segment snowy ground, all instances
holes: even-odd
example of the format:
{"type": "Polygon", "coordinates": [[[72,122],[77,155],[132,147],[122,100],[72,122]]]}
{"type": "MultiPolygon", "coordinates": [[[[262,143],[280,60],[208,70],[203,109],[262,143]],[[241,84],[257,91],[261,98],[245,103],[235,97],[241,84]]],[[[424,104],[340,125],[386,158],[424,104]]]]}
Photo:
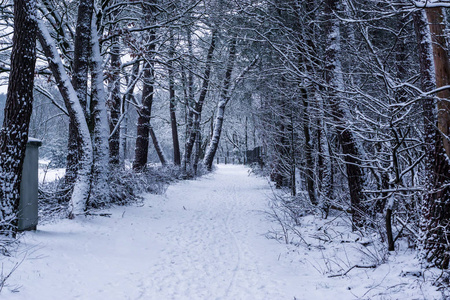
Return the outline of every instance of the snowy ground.
{"type": "MultiPolygon", "coordinates": [[[[23,261],[7,282],[0,295],[0,299],[185,299],[189,300],[202,299],[265,299],[269,300],[288,299],[441,299],[440,294],[421,277],[401,276],[409,268],[415,270],[416,262],[412,253],[407,251],[391,255],[384,264],[376,269],[354,269],[345,276],[333,278],[327,277],[353,266],[350,258],[342,258],[354,254],[351,246],[344,243],[323,242],[321,246],[287,245],[265,236],[279,225],[267,220],[266,210],[270,188],[265,179],[248,176],[248,170],[241,166],[221,166],[216,172],[197,181],[183,181],[169,187],[165,195],[146,195],[142,205],[112,208],[106,211],[111,217],[92,216],[69,220],[62,220],[39,226],[37,231],[24,234],[18,247],[11,257],[2,258],[4,276],[16,262],[23,261]]],[[[305,217],[302,221],[302,235],[321,241],[314,235],[322,235],[327,224],[318,225],[314,217],[305,217]]],[[[330,236],[339,230],[336,226],[325,231],[330,236]]],[[[341,239],[354,239],[350,232],[348,236],[339,235],[341,239]]]]}
{"type": "Polygon", "coordinates": [[[39,168],[38,173],[39,179],[39,183],[45,183],[52,182],[63,177],[65,173],[65,168],[59,168],[53,169],[55,168],[49,168],[50,161],[41,159],[43,160],[39,160],[39,168]]]}

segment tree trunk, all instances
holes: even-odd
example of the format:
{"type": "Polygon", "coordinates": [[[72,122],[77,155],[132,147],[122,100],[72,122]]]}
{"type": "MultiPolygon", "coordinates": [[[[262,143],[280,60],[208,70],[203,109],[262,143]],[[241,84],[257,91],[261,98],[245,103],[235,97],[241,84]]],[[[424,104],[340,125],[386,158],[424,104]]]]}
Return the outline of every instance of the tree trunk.
{"type": "Polygon", "coordinates": [[[102,57],[101,59],[99,40],[97,32],[96,20],[95,16],[92,21],[92,36],[91,40],[92,58],[91,87],[92,91],[91,104],[92,121],[93,133],[92,137],[93,147],[93,157],[94,161],[92,169],[92,189],[93,197],[91,197],[91,205],[97,207],[109,203],[109,187],[108,183],[109,169],[109,148],[108,139],[109,135],[106,105],[106,95],[104,87],[103,76],[102,57]]]}
{"type": "Polygon", "coordinates": [[[111,135],[109,139],[110,159],[110,163],[114,166],[118,166],[120,162],[120,142],[121,134],[120,130],[117,130],[116,127],[118,124],[120,116],[122,103],[121,99],[120,84],[120,42],[118,37],[114,37],[111,42],[110,59],[111,76],[110,93],[110,98],[108,102],[109,112],[109,127],[111,135]]]}
{"type": "Polygon", "coordinates": [[[210,76],[212,65],[213,53],[215,49],[216,38],[217,32],[214,30],[212,34],[210,46],[207,53],[204,76],[203,77],[203,81],[198,101],[196,102],[192,111],[193,116],[193,120],[192,124],[191,129],[188,129],[189,137],[186,142],[184,156],[184,169],[186,172],[187,165],[189,165],[192,153],[193,146],[195,141],[196,134],[200,131],[200,122],[201,114],[203,106],[207,93],[210,81],[210,76]]]}
{"type": "Polygon", "coordinates": [[[77,161],[78,167],[78,174],[75,182],[71,199],[69,206],[69,216],[72,217],[76,214],[80,214],[84,212],[90,193],[90,177],[92,169],[93,158],[92,149],[92,144],[88,127],[84,114],[84,111],[80,103],[76,93],[66,73],[62,62],[53,40],[43,22],[38,19],[38,35],[39,41],[42,47],[59,90],[64,101],[69,114],[70,121],[73,125],[73,129],[77,131],[76,137],[77,143],[80,147],[79,161],[77,161]]]}
{"type": "MultiPolygon", "coordinates": [[[[446,39],[446,30],[443,9],[439,7],[434,8],[427,8],[426,13],[431,34],[435,73],[436,87],[439,88],[450,84],[450,68],[449,59],[447,51],[448,49],[446,39]]],[[[447,100],[450,99],[450,89],[445,89],[437,93],[438,100],[437,104],[438,112],[437,121],[438,119],[438,128],[443,137],[442,140],[443,146],[448,157],[450,157],[450,142],[449,138],[450,130],[450,102],[447,100]]]]}
{"type": "Polygon", "coordinates": [[[127,79],[127,89],[123,97],[120,114],[124,117],[120,125],[120,132],[121,130],[120,139],[121,139],[120,146],[121,147],[120,152],[121,153],[120,158],[120,164],[122,167],[125,165],[125,161],[127,153],[127,143],[128,121],[128,112],[129,104],[133,101],[134,103],[134,91],[138,78],[139,74],[140,64],[137,60],[133,65],[132,69],[131,74],[127,79]]]}
{"type": "MultiPolygon", "coordinates": [[[[446,105],[441,97],[448,97],[447,92],[438,93],[438,109],[445,110],[438,113],[436,109],[436,103],[432,97],[424,97],[422,101],[424,128],[424,149],[425,153],[424,162],[424,191],[422,209],[421,229],[423,233],[423,257],[432,265],[445,269],[449,267],[449,242],[450,234],[447,228],[449,224],[450,215],[448,177],[450,170],[444,144],[444,138],[440,129],[436,130],[436,123],[439,124],[445,116],[446,105]]],[[[446,49],[434,49],[446,46],[444,36],[440,36],[444,32],[441,7],[425,11],[418,11],[413,16],[419,53],[421,81],[422,91],[431,91],[436,86],[448,85],[448,60],[446,49]],[[430,24],[428,28],[427,16],[430,24]]],[[[444,126],[441,122],[439,127],[444,126]]]]}
{"type": "MultiPolygon", "coordinates": [[[[93,0],[80,0],[78,8],[73,57],[72,66],[72,84],[80,103],[89,129],[90,123],[90,117],[87,105],[87,94],[90,51],[91,24],[93,11],[93,0]]],[[[69,123],[68,153],[66,167],[65,182],[67,186],[71,186],[76,182],[79,171],[78,163],[83,154],[83,150],[80,144],[79,129],[76,122],[70,118],[69,123]]]]}
{"type": "Polygon", "coordinates": [[[174,165],[181,166],[181,158],[179,141],[178,134],[178,128],[176,116],[176,103],[177,103],[175,95],[174,65],[174,62],[173,62],[175,54],[175,50],[173,33],[171,31],[170,36],[168,71],[169,83],[170,118],[172,134],[173,148],[173,157],[174,165]]]}
{"type": "Polygon", "coordinates": [[[364,210],[361,204],[363,197],[363,173],[361,167],[357,145],[352,133],[345,124],[345,113],[341,106],[342,100],[337,91],[343,83],[341,66],[338,56],[340,49],[340,32],[338,19],[334,16],[334,12],[338,9],[338,0],[326,0],[325,13],[329,17],[326,26],[327,44],[326,55],[325,78],[326,82],[329,86],[328,91],[328,95],[333,118],[337,132],[339,142],[342,148],[343,158],[346,165],[346,169],[352,212],[352,217],[353,229],[363,225],[364,218],[363,213],[364,210]]]}
{"type": "Polygon", "coordinates": [[[3,127],[0,132],[0,143],[1,147],[0,164],[0,234],[14,236],[17,229],[17,217],[20,195],[20,185],[22,174],[22,169],[28,137],[28,131],[32,109],[35,64],[36,58],[36,2],[32,0],[14,0],[14,30],[11,57],[11,67],[9,77],[7,96],[4,113],[3,127]]]}
{"type": "Polygon", "coordinates": [[[194,84],[193,73],[191,69],[194,64],[194,58],[192,42],[190,29],[188,28],[187,32],[187,36],[189,57],[189,62],[190,68],[186,77],[186,69],[182,66],[182,77],[184,93],[185,101],[185,142],[184,140],[185,147],[185,151],[183,157],[183,163],[182,167],[184,172],[188,171],[187,170],[187,166],[189,165],[190,155],[187,150],[191,132],[193,129],[193,121],[195,101],[194,98],[194,84]]]}
{"type": "Polygon", "coordinates": [[[225,110],[226,106],[230,99],[231,95],[230,96],[231,77],[236,57],[236,47],[237,39],[233,37],[230,47],[229,51],[229,55],[227,64],[223,87],[220,100],[218,106],[216,119],[215,121],[213,135],[211,139],[208,147],[205,154],[204,160],[204,164],[209,171],[212,169],[212,163],[213,163],[215,154],[217,150],[221,135],[223,124],[225,110]]]}
{"type": "MultiPolygon", "coordinates": [[[[198,172],[198,165],[200,157],[201,147],[202,135],[200,130],[198,130],[196,135],[195,142],[195,146],[194,159],[193,166],[194,176],[197,176],[198,172]]],[[[201,115],[199,121],[200,123],[201,121],[201,115]]]]}
{"type": "MultiPolygon", "coordinates": [[[[137,135],[135,149],[135,159],[133,165],[133,170],[142,170],[147,164],[149,144],[150,124],[151,112],[153,99],[155,79],[154,76],[154,64],[156,32],[154,28],[149,31],[144,57],[143,76],[142,105],[138,112],[139,114],[137,128],[137,135]]],[[[155,24],[156,4],[156,0],[152,0],[142,4],[146,26],[155,24]]]]}
{"type": "Polygon", "coordinates": [[[90,42],[91,44],[91,29],[94,1],[92,0],[80,0],[78,8],[76,31],[75,35],[73,61],[72,68],[73,72],[72,79],[72,85],[79,99],[81,105],[84,110],[85,117],[87,121],[88,125],[90,125],[90,115],[87,104],[88,96],[88,77],[91,53],[90,42]]]}
{"type": "Polygon", "coordinates": [[[305,165],[306,186],[310,201],[314,205],[318,204],[316,197],[314,185],[314,164],[312,154],[312,146],[311,139],[310,130],[309,126],[310,120],[308,116],[308,100],[307,93],[306,89],[302,89],[303,109],[303,123],[304,143],[304,147],[305,145],[304,151],[306,166],[305,165]]]}
{"type": "Polygon", "coordinates": [[[160,161],[163,166],[166,165],[166,159],[161,147],[159,143],[155,133],[150,123],[149,128],[149,132],[152,139],[153,144],[156,152],[160,161]]]}

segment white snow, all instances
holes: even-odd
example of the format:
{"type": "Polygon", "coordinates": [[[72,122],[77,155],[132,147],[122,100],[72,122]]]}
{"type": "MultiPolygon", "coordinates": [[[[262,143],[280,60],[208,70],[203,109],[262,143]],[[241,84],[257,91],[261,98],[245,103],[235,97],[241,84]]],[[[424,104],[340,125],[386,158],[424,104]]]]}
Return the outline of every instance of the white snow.
{"type": "MultiPolygon", "coordinates": [[[[1,257],[5,276],[17,261],[24,260],[8,280],[0,295],[0,299],[188,299],[266,299],[270,300],[285,299],[403,299],[439,299],[440,295],[433,287],[414,275],[419,268],[413,253],[406,251],[396,253],[377,269],[354,269],[345,276],[329,279],[327,275],[343,272],[337,265],[353,264],[344,256],[353,256],[356,250],[346,242],[353,241],[358,237],[351,233],[339,237],[337,243],[323,242],[321,247],[288,245],[266,238],[267,232],[277,230],[277,224],[269,221],[265,213],[271,191],[266,180],[248,175],[248,170],[242,166],[219,165],[217,172],[196,181],[183,181],[169,187],[165,195],[147,195],[140,205],[114,208],[97,212],[111,214],[110,218],[100,216],[78,217],[74,220],[64,220],[38,226],[38,231],[25,233],[20,240],[20,244],[10,257],[1,257]]],[[[340,226],[326,227],[331,220],[317,221],[318,217],[308,216],[302,219],[301,226],[306,241],[312,240],[315,235],[321,235],[323,239],[337,235],[340,226]]]]}
{"type": "Polygon", "coordinates": [[[52,169],[45,167],[41,168],[40,167],[38,171],[39,177],[39,183],[46,183],[61,179],[65,174],[65,168],[52,168],[52,169]]]}

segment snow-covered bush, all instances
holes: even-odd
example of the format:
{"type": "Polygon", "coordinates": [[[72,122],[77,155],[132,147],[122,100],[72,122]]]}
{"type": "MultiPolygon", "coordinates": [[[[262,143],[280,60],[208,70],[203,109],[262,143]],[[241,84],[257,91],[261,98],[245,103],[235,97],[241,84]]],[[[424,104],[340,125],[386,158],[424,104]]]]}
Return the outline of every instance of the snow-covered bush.
{"type": "Polygon", "coordinates": [[[168,184],[178,178],[177,174],[169,167],[158,167],[156,168],[149,168],[142,172],[137,172],[127,169],[122,169],[111,173],[109,182],[110,192],[110,200],[112,204],[125,205],[140,199],[140,194],[145,193],[162,194],[166,189],[168,184]]]}
{"type": "MultiPolygon", "coordinates": [[[[159,166],[151,167],[142,172],[136,172],[130,169],[119,168],[111,172],[108,179],[110,193],[108,202],[105,202],[103,197],[101,201],[92,195],[87,207],[96,209],[113,205],[126,205],[140,200],[142,193],[163,194],[170,183],[183,178],[182,174],[178,167],[169,165],[164,167],[159,166]]],[[[39,215],[40,221],[47,221],[67,217],[68,205],[68,201],[71,189],[64,184],[64,179],[59,179],[53,181],[42,183],[39,189],[39,215]]]]}

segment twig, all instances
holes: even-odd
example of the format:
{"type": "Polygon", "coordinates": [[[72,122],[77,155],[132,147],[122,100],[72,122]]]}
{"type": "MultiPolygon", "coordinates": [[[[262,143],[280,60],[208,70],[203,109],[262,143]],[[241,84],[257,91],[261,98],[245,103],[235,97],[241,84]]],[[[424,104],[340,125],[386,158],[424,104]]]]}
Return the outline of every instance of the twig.
{"type": "Polygon", "coordinates": [[[400,224],[414,235],[416,239],[419,239],[420,237],[418,233],[413,229],[408,226],[407,222],[398,217],[396,219],[400,224]]]}
{"type": "Polygon", "coordinates": [[[5,276],[3,272],[4,272],[3,268],[3,264],[2,262],[2,267],[0,277],[0,294],[7,280],[20,265],[22,264],[26,257],[26,254],[22,259],[22,260],[16,263],[15,264],[8,274],[5,276]]]}
{"type": "Polygon", "coordinates": [[[95,213],[89,212],[87,211],[86,213],[82,214],[76,214],[78,215],[91,216],[95,216],[108,217],[108,218],[112,216],[112,214],[110,213],[95,213]]]}
{"type": "Polygon", "coordinates": [[[360,265],[355,265],[353,266],[345,272],[340,274],[331,275],[327,276],[330,278],[335,277],[339,277],[347,275],[352,269],[357,268],[364,268],[366,269],[371,268],[375,268],[378,266],[374,265],[370,265],[366,266],[360,265]]]}

